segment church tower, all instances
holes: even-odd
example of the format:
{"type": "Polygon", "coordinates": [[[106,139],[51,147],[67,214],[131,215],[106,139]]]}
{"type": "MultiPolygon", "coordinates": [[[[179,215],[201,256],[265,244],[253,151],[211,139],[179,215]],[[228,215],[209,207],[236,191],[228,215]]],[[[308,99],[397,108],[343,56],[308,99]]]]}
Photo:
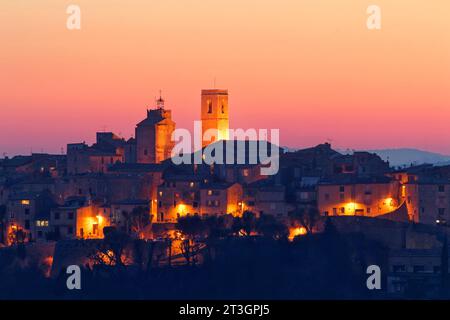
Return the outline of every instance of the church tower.
{"type": "Polygon", "coordinates": [[[139,123],[136,127],[135,133],[136,141],[136,157],[138,163],[160,163],[171,156],[171,152],[174,146],[174,142],[170,140],[176,125],[171,116],[171,110],[164,109],[164,101],[161,96],[156,102],[156,108],[154,109],[147,110],[147,118],[139,123]]]}
{"type": "Polygon", "coordinates": [[[216,129],[217,131],[218,137],[214,138],[210,141],[202,141],[202,145],[203,147],[217,140],[227,140],[229,137],[228,129],[229,129],[228,100],[228,90],[216,89],[210,89],[201,91],[201,109],[202,131],[202,138],[208,129],[216,129]]]}

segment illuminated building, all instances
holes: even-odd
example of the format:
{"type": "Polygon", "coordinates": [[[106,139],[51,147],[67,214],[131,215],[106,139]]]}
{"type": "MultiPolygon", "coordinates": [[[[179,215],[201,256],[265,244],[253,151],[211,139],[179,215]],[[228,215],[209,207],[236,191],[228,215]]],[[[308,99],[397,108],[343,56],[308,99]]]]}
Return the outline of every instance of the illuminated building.
{"type": "Polygon", "coordinates": [[[239,215],[242,213],[242,196],[243,192],[241,184],[235,183],[217,182],[211,183],[206,176],[199,174],[175,175],[167,176],[164,182],[158,187],[157,200],[157,219],[154,221],[158,223],[167,222],[176,222],[178,218],[187,215],[196,215],[204,216],[228,214],[239,215]]]}
{"type": "Polygon", "coordinates": [[[201,95],[201,111],[203,147],[215,141],[222,140],[227,140],[229,137],[229,131],[228,133],[229,125],[228,100],[228,91],[219,89],[209,89],[207,90],[202,90],[201,95]],[[216,131],[214,136],[208,141],[205,140],[205,133],[209,130],[216,131]]]}
{"type": "Polygon", "coordinates": [[[317,202],[320,213],[327,216],[363,216],[374,217],[394,211],[400,206],[402,202],[399,196],[400,188],[399,182],[387,177],[379,177],[365,178],[349,177],[346,179],[335,179],[330,181],[319,183],[318,188],[317,202]]]}
{"type": "Polygon", "coordinates": [[[159,163],[164,160],[170,158],[174,143],[170,137],[175,129],[175,123],[172,119],[172,115],[171,110],[164,109],[164,101],[161,96],[156,102],[156,109],[147,110],[147,118],[137,124],[135,131],[136,142],[137,162],[140,163],[159,163]]]}
{"type": "Polygon", "coordinates": [[[111,225],[110,220],[110,207],[88,204],[79,204],[69,204],[65,206],[56,208],[52,210],[51,215],[50,225],[56,239],[73,239],[77,238],[86,239],[104,238],[103,228],[111,225]]]}
{"type": "Polygon", "coordinates": [[[57,204],[55,204],[51,195],[47,190],[42,192],[34,192],[18,193],[9,197],[6,208],[6,229],[7,231],[6,238],[9,238],[10,233],[20,230],[25,234],[25,241],[46,241],[46,234],[49,230],[49,226],[50,210],[57,204]]]}

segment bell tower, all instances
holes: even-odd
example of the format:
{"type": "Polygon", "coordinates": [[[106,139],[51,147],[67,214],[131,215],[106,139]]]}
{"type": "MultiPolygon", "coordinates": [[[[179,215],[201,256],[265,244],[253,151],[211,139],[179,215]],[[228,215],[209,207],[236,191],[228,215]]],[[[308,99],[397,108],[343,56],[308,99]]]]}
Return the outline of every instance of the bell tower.
{"type": "Polygon", "coordinates": [[[226,140],[230,137],[228,132],[229,126],[228,103],[228,90],[218,89],[208,89],[206,90],[202,90],[201,95],[201,109],[202,131],[202,137],[204,137],[205,132],[210,129],[214,129],[217,130],[217,137],[213,137],[209,142],[202,139],[202,147],[219,140],[226,140]]]}

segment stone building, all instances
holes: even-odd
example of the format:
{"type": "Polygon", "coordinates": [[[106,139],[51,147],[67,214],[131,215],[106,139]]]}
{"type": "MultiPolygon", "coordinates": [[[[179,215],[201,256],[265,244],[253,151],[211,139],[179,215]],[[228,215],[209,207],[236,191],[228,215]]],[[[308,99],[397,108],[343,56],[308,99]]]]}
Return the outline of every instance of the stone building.
{"type": "Polygon", "coordinates": [[[50,222],[51,231],[52,231],[55,239],[73,239],[78,238],[87,239],[104,238],[103,228],[110,225],[110,208],[101,204],[96,204],[82,197],[72,197],[66,201],[66,205],[55,208],[51,211],[50,222]]]}
{"type": "Polygon", "coordinates": [[[136,145],[136,161],[139,163],[159,163],[164,160],[170,158],[174,143],[171,138],[172,134],[175,129],[175,123],[172,119],[172,115],[171,110],[164,109],[164,100],[160,97],[157,101],[156,109],[147,110],[147,118],[137,124],[135,131],[136,145]]]}
{"type": "Polygon", "coordinates": [[[228,90],[216,89],[208,89],[206,90],[202,90],[201,95],[201,109],[202,131],[202,146],[204,147],[213,142],[220,140],[229,140],[229,122],[228,99],[228,90]],[[209,139],[205,139],[205,133],[213,135],[209,139]]]}
{"type": "Polygon", "coordinates": [[[395,210],[403,203],[400,194],[400,186],[398,182],[388,177],[380,176],[376,176],[368,178],[360,178],[353,176],[347,176],[334,179],[330,181],[324,181],[318,184],[317,204],[320,213],[326,216],[352,215],[374,217],[386,214],[395,210]]]}

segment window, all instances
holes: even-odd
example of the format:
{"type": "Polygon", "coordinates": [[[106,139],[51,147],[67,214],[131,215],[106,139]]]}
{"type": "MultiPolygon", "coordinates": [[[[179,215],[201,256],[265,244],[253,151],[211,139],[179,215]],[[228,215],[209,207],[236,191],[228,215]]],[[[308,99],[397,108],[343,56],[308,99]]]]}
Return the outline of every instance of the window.
{"type": "Polygon", "coordinates": [[[25,229],[29,230],[30,228],[30,220],[25,220],[25,229]]]}
{"type": "Polygon", "coordinates": [[[339,188],[339,192],[344,192],[345,191],[345,187],[344,186],[340,186],[339,188]]]}
{"type": "Polygon", "coordinates": [[[345,207],[341,207],[340,210],[341,213],[344,214],[345,214],[345,207]]]}
{"type": "Polygon", "coordinates": [[[210,101],[208,101],[208,113],[210,113],[211,115],[212,111],[212,102],[210,101]]]}
{"type": "Polygon", "coordinates": [[[148,150],[146,149],[144,149],[144,155],[147,156],[148,154],[148,150]]]}
{"type": "Polygon", "coordinates": [[[344,194],[345,193],[340,193],[340,197],[339,195],[341,201],[343,201],[345,197],[344,194]]]}
{"type": "Polygon", "coordinates": [[[439,185],[438,188],[438,192],[445,192],[445,186],[443,185],[439,185]]]}
{"type": "Polygon", "coordinates": [[[43,232],[42,231],[38,231],[37,233],[37,237],[40,238],[44,237],[43,236],[43,232]]]}
{"type": "Polygon", "coordinates": [[[36,222],[36,226],[39,227],[48,227],[49,223],[48,220],[37,220],[36,222]]]}
{"type": "Polygon", "coordinates": [[[406,272],[406,268],[405,265],[394,265],[393,268],[393,272],[396,273],[402,272],[406,272]]]}
{"type": "Polygon", "coordinates": [[[68,235],[69,234],[73,234],[73,227],[71,227],[69,226],[67,230],[68,235]]]}
{"type": "Polygon", "coordinates": [[[221,111],[223,115],[225,112],[225,107],[222,103],[221,107],[221,111]]]}
{"type": "Polygon", "coordinates": [[[193,202],[193,207],[196,208],[198,207],[198,202],[193,202]]]}
{"type": "Polygon", "coordinates": [[[93,224],[93,234],[96,235],[98,234],[98,224],[93,224]]]}
{"type": "Polygon", "coordinates": [[[60,213],[59,212],[55,212],[54,217],[55,220],[59,220],[60,218],[60,213]]]}
{"type": "Polygon", "coordinates": [[[300,199],[303,200],[308,200],[309,196],[308,192],[301,192],[300,195],[300,199]]]}
{"type": "Polygon", "coordinates": [[[190,184],[189,184],[191,188],[195,186],[195,183],[194,182],[190,182],[190,184]]]}
{"type": "Polygon", "coordinates": [[[24,211],[25,215],[29,215],[30,213],[30,209],[28,208],[27,207],[24,211]]]}
{"type": "Polygon", "coordinates": [[[242,175],[245,177],[248,177],[249,175],[249,169],[245,169],[242,171],[242,175]]]}
{"type": "Polygon", "coordinates": [[[333,208],[333,215],[337,215],[337,208],[333,208]]]}
{"type": "Polygon", "coordinates": [[[213,193],[213,191],[212,190],[208,190],[208,192],[207,192],[210,197],[213,193]]]}
{"type": "Polygon", "coordinates": [[[21,204],[24,205],[30,205],[30,201],[28,200],[21,200],[21,204]]]}
{"type": "Polygon", "coordinates": [[[74,218],[74,213],[72,212],[68,212],[68,218],[69,220],[73,220],[74,218]]]}

